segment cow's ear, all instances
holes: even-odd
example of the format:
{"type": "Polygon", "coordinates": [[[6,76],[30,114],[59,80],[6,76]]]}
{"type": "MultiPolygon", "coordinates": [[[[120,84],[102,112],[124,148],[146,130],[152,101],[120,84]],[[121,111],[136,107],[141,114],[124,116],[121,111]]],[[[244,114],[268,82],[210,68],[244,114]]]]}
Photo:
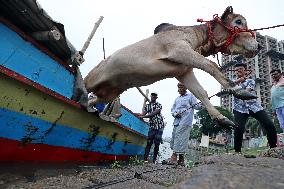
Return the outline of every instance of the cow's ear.
{"type": "Polygon", "coordinates": [[[224,21],[228,15],[233,13],[233,9],[232,6],[228,6],[224,12],[221,17],[221,20],[224,21]]]}

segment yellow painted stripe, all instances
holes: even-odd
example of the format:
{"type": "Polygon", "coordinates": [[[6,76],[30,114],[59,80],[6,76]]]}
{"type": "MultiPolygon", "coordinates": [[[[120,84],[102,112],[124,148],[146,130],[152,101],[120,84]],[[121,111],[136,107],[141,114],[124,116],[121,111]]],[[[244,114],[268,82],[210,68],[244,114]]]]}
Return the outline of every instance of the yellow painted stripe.
{"type": "Polygon", "coordinates": [[[2,89],[0,95],[0,108],[4,108],[50,122],[71,127],[77,129],[91,133],[94,127],[99,127],[99,136],[106,137],[110,139],[115,135],[117,141],[121,141],[141,146],[146,146],[146,139],[136,134],[119,127],[109,122],[102,120],[93,114],[77,108],[73,106],[48,95],[31,87],[2,74],[0,74],[0,88],[2,89]]]}

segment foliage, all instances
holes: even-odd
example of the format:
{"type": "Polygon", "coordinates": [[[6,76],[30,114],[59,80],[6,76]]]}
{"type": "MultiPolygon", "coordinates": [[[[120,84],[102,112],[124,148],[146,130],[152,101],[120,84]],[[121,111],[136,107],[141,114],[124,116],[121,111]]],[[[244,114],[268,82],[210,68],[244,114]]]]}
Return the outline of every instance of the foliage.
{"type": "Polygon", "coordinates": [[[247,122],[246,124],[246,128],[249,129],[250,129],[250,133],[252,134],[252,137],[258,137],[260,136],[261,126],[260,128],[260,123],[255,119],[251,117],[250,117],[247,122]]]}
{"type": "Polygon", "coordinates": [[[190,139],[194,139],[201,140],[202,134],[201,130],[197,124],[193,124],[192,128],[190,132],[190,139]]]}
{"type": "MultiPolygon", "coordinates": [[[[256,147],[254,148],[242,148],[242,154],[246,155],[250,155],[259,156],[259,154],[263,151],[265,151],[270,148],[266,147],[256,147]]],[[[230,153],[234,153],[234,149],[232,149],[231,148],[230,153]]]]}
{"type": "MultiPolygon", "coordinates": [[[[197,114],[200,120],[201,128],[201,132],[207,135],[209,133],[210,137],[212,134],[216,134],[220,132],[231,132],[231,129],[225,126],[218,126],[216,122],[212,120],[206,109],[203,109],[199,111],[198,110],[197,114]]],[[[221,114],[225,116],[232,121],[233,121],[233,114],[229,111],[227,109],[217,106],[215,106],[215,107],[221,114]]]]}
{"type": "Polygon", "coordinates": [[[139,160],[137,156],[131,156],[129,160],[129,165],[143,165],[144,163],[144,161],[143,160],[139,160]]]}
{"type": "Polygon", "coordinates": [[[193,165],[194,167],[194,162],[190,160],[188,160],[186,166],[187,168],[192,169],[193,165]]]}
{"type": "Polygon", "coordinates": [[[267,105],[266,112],[267,110],[268,114],[272,119],[274,125],[276,129],[277,133],[281,133],[283,132],[281,128],[277,117],[273,112],[271,104],[270,103],[268,107],[267,105]]]}
{"type": "Polygon", "coordinates": [[[274,124],[276,129],[277,133],[282,133],[283,132],[281,128],[278,120],[276,116],[274,116],[273,121],[274,124]]]}
{"type": "Polygon", "coordinates": [[[111,168],[115,169],[116,168],[121,168],[121,165],[119,161],[115,161],[111,164],[111,168]]]}

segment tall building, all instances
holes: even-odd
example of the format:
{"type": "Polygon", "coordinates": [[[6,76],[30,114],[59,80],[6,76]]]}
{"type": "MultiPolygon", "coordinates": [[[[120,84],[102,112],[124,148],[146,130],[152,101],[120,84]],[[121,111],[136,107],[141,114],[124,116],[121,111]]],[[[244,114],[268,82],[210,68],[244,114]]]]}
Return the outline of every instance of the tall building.
{"type": "MultiPolygon", "coordinates": [[[[269,36],[263,36],[257,33],[256,38],[259,43],[264,48],[253,58],[245,58],[240,55],[234,55],[222,56],[222,66],[224,66],[223,72],[225,76],[233,80],[237,78],[233,71],[234,67],[232,66],[237,62],[247,63],[248,73],[249,77],[256,81],[256,91],[258,98],[262,105],[266,110],[271,110],[271,103],[270,96],[271,98],[270,90],[272,83],[272,79],[270,76],[270,71],[273,69],[279,69],[284,72],[284,40],[278,42],[277,39],[273,38],[269,36]]],[[[226,95],[221,98],[221,106],[226,108],[232,112],[232,95],[226,95]]]]}

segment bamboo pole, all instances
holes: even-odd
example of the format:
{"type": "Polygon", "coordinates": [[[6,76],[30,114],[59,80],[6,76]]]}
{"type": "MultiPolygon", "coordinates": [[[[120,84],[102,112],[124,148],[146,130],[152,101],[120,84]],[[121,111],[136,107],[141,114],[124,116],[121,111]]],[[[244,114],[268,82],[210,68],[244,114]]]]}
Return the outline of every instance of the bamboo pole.
{"type": "MultiPolygon", "coordinates": [[[[144,109],[146,106],[147,99],[145,98],[144,97],[144,101],[142,109],[142,114],[144,110],[144,109]]],[[[146,94],[145,94],[148,98],[149,90],[150,89],[146,89],[146,94]]]]}
{"type": "Polygon", "coordinates": [[[84,45],[81,51],[80,51],[83,55],[90,44],[91,41],[97,29],[102,21],[104,17],[102,16],[100,16],[99,20],[96,22],[92,31],[84,45]]]}
{"type": "Polygon", "coordinates": [[[150,102],[150,100],[146,94],[144,94],[144,92],[138,87],[136,87],[138,91],[142,94],[142,97],[143,95],[145,99],[149,102],[150,102]]]}

